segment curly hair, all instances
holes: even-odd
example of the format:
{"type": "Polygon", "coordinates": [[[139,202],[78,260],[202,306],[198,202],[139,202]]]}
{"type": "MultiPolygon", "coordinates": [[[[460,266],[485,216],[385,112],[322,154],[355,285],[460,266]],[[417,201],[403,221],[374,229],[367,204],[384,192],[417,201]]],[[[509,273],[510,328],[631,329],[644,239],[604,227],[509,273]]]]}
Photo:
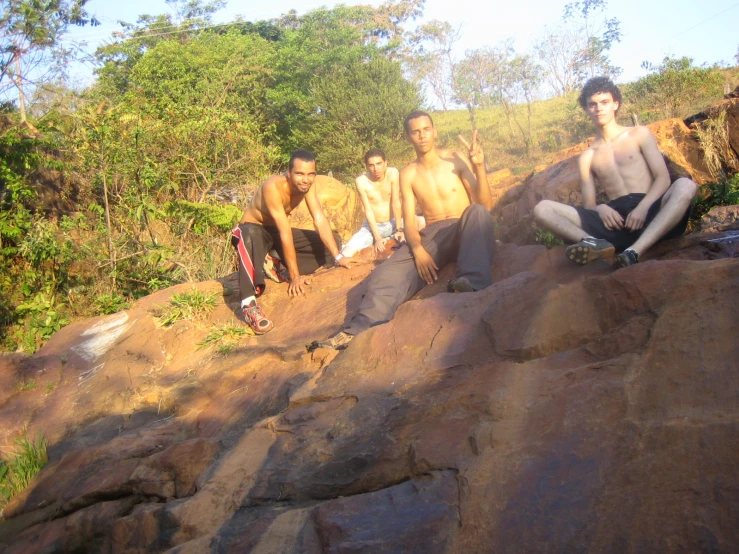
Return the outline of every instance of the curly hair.
{"type": "Polygon", "coordinates": [[[580,106],[586,110],[588,101],[593,95],[601,93],[610,93],[614,101],[619,103],[619,109],[622,101],[622,96],[620,91],[618,88],[608,77],[593,77],[585,83],[578,99],[580,106]]]}

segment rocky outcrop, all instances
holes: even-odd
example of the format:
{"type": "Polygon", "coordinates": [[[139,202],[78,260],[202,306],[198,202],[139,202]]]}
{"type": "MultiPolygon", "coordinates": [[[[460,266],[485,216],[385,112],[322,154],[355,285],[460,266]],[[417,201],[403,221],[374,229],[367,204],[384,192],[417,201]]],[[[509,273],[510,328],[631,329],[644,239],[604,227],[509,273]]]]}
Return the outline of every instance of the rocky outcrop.
{"type": "Polygon", "coordinates": [[[4,552],[278,552],[282,553],[375,552],[732,552],[739,548],[739,493],[737,393],[739,300],[737,237],[711,232],[660,244],[645,262],[616,272],[602,262],[582,268],[567,263],[561,247],[499,245],[494,267],[494,285],[478,293],[440,294],[454,269],[400,308],[394,320],[357,336],[343,353],[320,349],[308,354],[303,345],[334,332],[362,298],[372,264],[324,271],[312,277],[307,296],[289,300],[285,285],[269,285],[262,301],[276,328],[266,336],[244,338],[231,350],[199,345],[213,325],[236,319],[236,276],[195,286],[223,298],[208,320],[158,327],[153,314],[173,293],[193,286],[180,285],[143,299],[126,312],[73,324],[59,331],[36,355],[0,357],[0,428],[6,445],[25,428],[31,437],[41,430],[51,442],[49,464],[26,491],[7,506],[0,536],[4,552]],[[35,379],[36,390],[20,392],[14,383],[35,379]]]}
{"type": "MultiPolygon", "coordinates": [[[[314,184],[323,210],[334,231],[338,233],[343,240],[348,240],[362,225],[364,216],[361,204],[355,191],[332,177],[321,175],[317,175],[314,184]]],[[[314,229],[312,219],[304,201],[291,213],[291,226],[306,229],[314,229]]]]}
{"type": "MultiPolygon", "coordinates": [[[[519,184],[512,186],[498,199],[493,211],[499,223],[499,238],[506,242],[514,242],[518,244],[529,244],[534,242],[535,227],[533,221],[533,207],[544,198],[572,205],[582,205],[582,200],[579,183],[578,156],[592,144],[593,138],[559,153],[552,159],[552,164],[539,171],[535,171],[519,184]]],[[[701,185],[711,181],[703,161],[699,144],[681,119],[668,119],[647,126],[654,135],[665,158],[673,180],[681,176],[690,175],[697,184],[701,185]]],[[[604,191],[596,184],[596,191],[600,199],[605,200],[604,191]]]]}

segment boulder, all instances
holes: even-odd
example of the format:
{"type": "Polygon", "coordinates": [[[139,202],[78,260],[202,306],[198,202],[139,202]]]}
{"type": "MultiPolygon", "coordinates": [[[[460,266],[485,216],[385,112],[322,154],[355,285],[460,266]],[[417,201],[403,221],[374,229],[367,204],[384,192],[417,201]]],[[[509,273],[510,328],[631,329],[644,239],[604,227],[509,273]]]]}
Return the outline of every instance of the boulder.
{"type": "MultiPolygon", "coordinates": [[[[514,186],[498,199],[493,209],[493,213],[500,221],[499,238],[504,241],[520,244],[530,244],[534,242],[535,228],[533,221],[533,207],[544,198],[571,205],[582,205],[582,200],[579,181],[578,160],[580,154],[590,146],[592,138],[555,155],[551,165],[535,169],[523,182],[520,186],[514,186]]],[[[683,121],[678,119],[669,119],[647,125],[655,137],[666,161],[673,180],[683,176],[690,176],[697,184],[702,185],[712,181],[703,161],[699,144],[683,121]]],[[[606,201],[604,191],[596,184],[596,191],[599,201],[606,201]]]]}
{"type": "Polygon", "coordinates": [[[214,282],[178,285],[146,297],[124,312],[63,327],[35,356],[1,356],[0,428],[4,445],[25,432],[32,437],[42,431],[50,443],[48,464],[24,492],[7,504],[0,527],[0,549],[7,553],[74,552],[269,552],[292,553],[361,552],[731,552],[739,549],[739,487],[737,403],[739,345],[735,339],[739,310],[739,236],[716,231],[663,242],[637,265],[615,271],[602,261],[581,268],[566,261],[562,247],[499,245],[493,270],[495,284],[480,292],[460,294],[442,293],[454,267],[443,268],[440,280],[400,307],[394,319],[357,336],[343,352],[321,349],[308,353],[304,345],[333,333],[360,302],[375,261],[348,269],[334,268],[314,274],[304,297],[289,299],[285,284],[269,284],[261,302],[276,326],[267,336],[245,336],[226,349],[205,341],[214,326],[237,321],[236,274],[214,282]],[[218,307],[204,319],[159,326],[155,315],[173,294],[193,287],[219,295],[218,307]],[[23,392],[14,383],[33,378],[38,386],[23,392]]]}
{"type": "MultiPolygon", "coordinates": [[[[317,175],[314,184],[319,200],[333,230],[337,232],[343,240],[347,240],[361,227],[364,217],[362,207],[356,192],[331,176],[317,175]]],[[[312,219],[304,201],[292,213],[290,217],[292,227],[304,229],[314,229],[312,219]]]]}

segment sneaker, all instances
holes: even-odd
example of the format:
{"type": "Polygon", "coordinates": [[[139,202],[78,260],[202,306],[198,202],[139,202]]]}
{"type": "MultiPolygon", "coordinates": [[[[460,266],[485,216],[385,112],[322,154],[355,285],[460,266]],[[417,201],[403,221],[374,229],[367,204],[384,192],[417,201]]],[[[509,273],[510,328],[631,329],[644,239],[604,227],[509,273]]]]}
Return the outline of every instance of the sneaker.
{"type": "Polygon", "coordinates": [[[568,259],[580,265],[584,265],[601,258],[613,258],[615,251],[615,247],[609,242],[604,239],[586,238],[575,244],[568,246],[565,252],[568,259]]]}
{"type": "Polygon", "coordinates": [[[340,331],[323,341],[314,341],[309,347],[310,352],[311,351],[317,348],[328,348],[338,350],[345,350],[348,344],[354,337],[354,335],[341,331],[340,331]]]}
{"type": "Polygon", "coordinates": [[[457,292],[474,292],[475,290],[472,286],[468,279],[462,277],[448,280],[447,291],[452,293],[457,292]]]}
{"type": "Polygon", "coordinates": [[[258,305],[254,304],[254,305],[242,308],[243,314],[248,325],[253,330],[255,334],[260,335],[265,334],[273,328],[273,323],[268,319],[267,319],[262,310],[258,305]]]}
{"type": "Polygon", "coordinates": [[[614,263],[614,267],[618,268],[622,268],[639,263],[639,257],[638,253],[631,249],[627,249],[615,257],[614,263]]]}
{"type": "Polygon", "coordinates": [[[264,275],[268,278],[278,283],[289,282],[289,272],[278,256],[274,255],[271,252],[265,256],[265,260],[263,265],[264,275]]]}

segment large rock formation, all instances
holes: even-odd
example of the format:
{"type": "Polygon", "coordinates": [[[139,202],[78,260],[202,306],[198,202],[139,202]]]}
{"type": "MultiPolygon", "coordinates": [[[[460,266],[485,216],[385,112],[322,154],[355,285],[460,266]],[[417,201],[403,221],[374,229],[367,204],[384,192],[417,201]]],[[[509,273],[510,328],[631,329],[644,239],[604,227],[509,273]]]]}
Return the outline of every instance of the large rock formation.
{"type": "MultiPolygon", "coordinates": [[[[497,195],[493,212],[499,222],[499,238],[507,242],[522,244],[533,243],[535,229],[533,221],[533,209],[538,202],[543,199],[553,200],[571,205],[582,205],[582,200],[579,183],[578,160],[580,153],[587,149],[593,141],[592,138],[557,154],[550,165],[527,176],[520,183],[509,183],[508,188],[497,195]]],[[[654,135],[665,157],[673,180],[679,176],[690,175],[699,186],[710,182],[711,178],[703,161],[700,145],[684,122],[679,119],[667,119],[647,126],[654,135]]],[[[601,199],[605,199],[603,190],[597,185],[596,190],[601,199]]]]}
{"type": "Polygon", "coordinates": [[[280,553],[413,552],[736,552],[739,548],[739,427],[737,416],[739,293],[738,239],[724,232],[685,237],[659,246],[650,261],[615,272],[603,262],[581,268],[568,264],[560,247],[501,245],[495,263],[495,285],[474,294],[439,294],[452,270],[400,308],[394,320],[358,336],[343,353],[321,350],[308,354],[303,345],[334,332],[364,294],[371,263],[348,270],[332,269],[314,276],[306,297],[289,300],[284,285],[269,285],[263,303],[277,326],[267,336],[245,338],[228,354],[197,346],[212,325],[236,318],[235,278],[195,285],[224,299],[206,321],[159,327],[152,314],[185,284],[145,297],[127,312],[69,325],[33,357],[10,355],[0,358],[0,428],[4,445],[25,429],[31,437],[41,430],[50,441],[50,462],[27,490],[7,505],[0,528],[0,543],[6,553],[63,552],[260,552],[280,553]],[[36,390],[20,392],[14,384],[35,379],[36,390]]]}
{"type": "MultiPolygon", "coordinates": [[[[334,230],[340,235],[343,240],[348,240],[353,233],[357,231],[362,224],[364,216],[361,204],[355,191],[332,177],[321,175],[317,175],[314,184],[319,200],[326,215],[334,230]]],[[[291,214],[291,226],[306,229],[314,229],[312,220],[306,205],[303,201],[291,214]]]]}

